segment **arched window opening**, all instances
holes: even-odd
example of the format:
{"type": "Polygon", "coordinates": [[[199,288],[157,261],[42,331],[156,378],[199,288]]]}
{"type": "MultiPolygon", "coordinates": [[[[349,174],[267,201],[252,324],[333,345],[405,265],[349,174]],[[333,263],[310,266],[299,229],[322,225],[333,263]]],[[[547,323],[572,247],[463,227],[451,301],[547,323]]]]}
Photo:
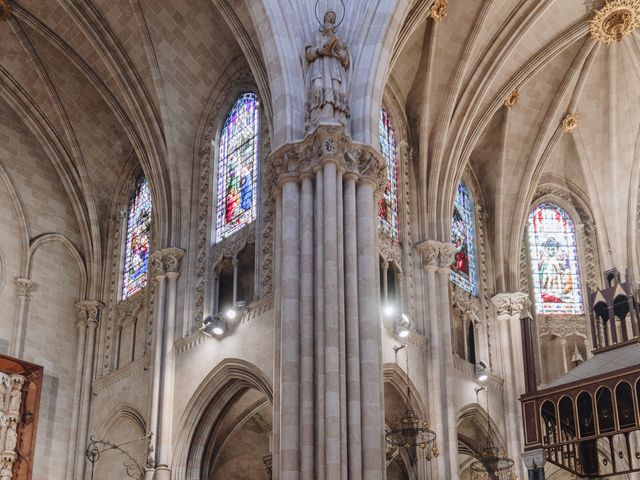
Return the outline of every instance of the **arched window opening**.
{"type": "Polygon", "coordinates": [[[472,365],[476,365],[477,361],[476,356],[476,352],[475,327],[474,323],[471,319],[467,324],[467,341],[466,360],[472,364],[472,365]]]}
{"type": "Polygon", "coordinates": [[[583,314],[583,303],[580,280],[576,236],[573,222],[567,213],[556,205],[549,203],[544,203],[533,209],[529,217],[528,226],[528,235],[536,309],[538,314],[583,314]]]}
{"type": "Polygon", "coordinates": [[[451,280],[462,289],[476,296],[478,291],[477,266],[475,244],[475,229],[474,206],[469,190],[463,182],[459,182],[456,198],[454,204],[452,223],[452,243],[455,248],[455,255],[453,263],[451,266],[451,280]]]}
{"type": "Polygon", "coordinates": [[[592,398],[588,393],[584,392],[578,396],[577,404],[578,408],[578,415],[580,430],[580,436],[584,438],[595,435],[594,411],[592,398]]]}
{"type": "Polygon", "coordinates": [[[380,258],[380,283],[381,303],[383,307],[389,307],[397,311],[401,311],[400,284],[400,272],[394,263],[380,258]]]}
{"type": "Polygon", "coordinates": [[[637,423],[634,408],[634,400],[631,386],[627,382],[622,382],[617,386],[615,390],[617,413],[619,425],[620,429],[635,427],[637,423]]]}
{"type": "Polygon", "coordinates": [[[598,420],[599,430],[601,434],[613,431],[615,428],[615,423],[612,397],[611,392],[608,388],[602,387],[597,392],[596,396],[597,402],[598,420]]]}
{"type": "Polygon", "coordinates": [[[227,118],[220,138],[217,169],[216,241],[220,241],[238,231],[255,220],[257,203],[256,192],[258,165],[259,103],[256,95],[252,93],[245,93],[238,99],[227,118]]]}
{"type": "Polygon", "coordinates": [[[558,441],[556,412],[554,403],[547,401],[542,404],[541,411],[542,430],[545,437],[544,444],[554,444],[558,441]]]}
{"type": "Polygon", "coordinates": [[[398,173],[396,143],[395,131],[388,115],[384,107],[381,107],[379,121],[379,132],[380,150],[386,162],[387,168],[387,181],[382,199],[379,204],[379,227],[388,236],[396,240],[399,238],[398,203],[398,173]]]}
{"type": "Polygon", "coordinates": [[[232,258],[225,258],[216,265],[215,298],[215,306],[214,311],[221,313],[226,311],[231,308],[235,308],[241,305],[247,305],[254,300],[255,284],[255,244],[252,243],[247,245],[232,258]]]}
{"type": "Polygon", "coordinates": [[[147,283],[148,260],[150,247],[151,233],[152,201],[148,182],[145,177],[141,177],[136,184],[135,189],[128,203],[126,236],[122,282],[122,301],[143,290],[147,283]]]}

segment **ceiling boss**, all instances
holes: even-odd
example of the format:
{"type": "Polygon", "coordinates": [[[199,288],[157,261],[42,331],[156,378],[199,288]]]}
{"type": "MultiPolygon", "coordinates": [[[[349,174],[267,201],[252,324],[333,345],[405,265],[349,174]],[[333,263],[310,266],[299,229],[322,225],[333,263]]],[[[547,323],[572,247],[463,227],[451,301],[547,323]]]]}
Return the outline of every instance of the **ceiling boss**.
{"type": "Polygon", "coordinates": [[[617,42],[631,33],[640,26],[640,0],[613,0],[608,2],[600,9],[596,11],[596,15],[592,20],[590,26],[590,33],[593,38],[605,44],[609,44],[613,42],[617,42]]]}

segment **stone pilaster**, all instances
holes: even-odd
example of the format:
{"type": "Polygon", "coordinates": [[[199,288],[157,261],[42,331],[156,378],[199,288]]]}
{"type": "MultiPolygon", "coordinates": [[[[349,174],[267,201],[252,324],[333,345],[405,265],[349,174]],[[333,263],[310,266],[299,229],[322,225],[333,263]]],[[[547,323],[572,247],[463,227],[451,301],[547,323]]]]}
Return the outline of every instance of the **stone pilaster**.
{"type": "Polygon", "coordinates": [[[151,387],[152,394],[149,427],[153,440],[150,446],[145,479],[170,480],[171,474],[173,407],[173,400],[175,377],[175,343],[177,282],[185,251],[178,248],[172,247],[160,250],[151,255],[149,262],[151,279],[157,283],[156,294],[156,316],[154,323],[151,387]]]}
{"type": "Polygon", "coordinates": [[[82,374],[76,378],[76,399],[73,404],[79,408],[74,416],[78,419],[71,422],[77,424],[77,436],[75,442],[75,457],[74,461],[69,457],[68,469],[71,464],[75,462],[75,478],[83,478],[86,466],[85,458],[83,454],[88,440],[88,429],[90,409],[91,389],[93,381],[94,363],[94,355],[96,336],[96,331],[100,317],[100,313],[104,305],[97,301],[81,301],[76,304],[77,318],[77,324],[79,329],[78,344],[78,352],[76,368],[76,372],[82,374]]]}
{"type": "Polygon", "coordinates": [[[21,359],[24,352],[24,346],[28,307],[28,303],[33,285],[32,281],[26,278],[16,278],[16,316],[11,340],[9,348],[9,355],[21,359]]]}
{"type": "Polygon", "coordinates": [[[377,221],[376,198],[381,192],[386,167],[383,159],[373,148],[353,143],[341,126],[321,125],[301,142],[280,147],[269,159],[270,183],[276,206],[276,297],[277,347],[276,386],[274,473],[277,478],[311,480],[317,478],[378,480],[384,477],[384,428],[380,350],[381,337],[376,230],[377,221]]]}
{"type": "Polygon", "coordinates": [[[529,311],[531,303],[528,295],[521,292],[501,293],[494,296],[491,301],[495,305],[501,347],[503,352],[503,370],[505,382],[504,389],[505,424],[513,427],[506,430],[507,446],[510,454],[516,463],[515,466],[517,475],[521,478],[526,478],[521,455],[524,450],[524,436],[519,398],[525,391],[525,381],[521,324],[520,318],[530,315],[529,311]]]}

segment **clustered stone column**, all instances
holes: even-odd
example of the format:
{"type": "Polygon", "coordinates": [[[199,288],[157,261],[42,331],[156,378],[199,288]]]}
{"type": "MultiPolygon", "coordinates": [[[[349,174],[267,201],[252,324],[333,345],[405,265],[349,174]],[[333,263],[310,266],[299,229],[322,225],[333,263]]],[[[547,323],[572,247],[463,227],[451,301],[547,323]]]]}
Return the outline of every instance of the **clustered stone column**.
{"type": "Polygon", "coordinates": [[[438,444],[442,446],[442,450],[435,462],[434,478],[448,478],[453,479],[458,477],[457,458],[457,439],[455,411],[451,394],[455,387],[449,383],[453,377],[447,374],[447,365],[452,362],[452,349],[451,328],[448,286],[451,266],[455,252],[452,244],[429,240],[418,245],[417,250],[421,252],[426,273],[427,303],[427,314],[429,345],[428,362],[425,368],[428,374],[430,401],[432,408],[432,426],[438,437],[438,444]]]}
{"type": "Polygon", "coordinates": [[[26,324],[27,314],[29,295],[33,285],[32,281],[26,278],[16,278],[16,317],[12,336],[9,348],[9,355],[15,358],[23,358],[26,324]]]}
{"type": "Polygon", "coordinates": [[[519,478],[526,478],[521,457],[524,450],[524,435],[521,416],[521,406],[518,398],[525,392],[525,372],[523,354],[521,319],[524,315],[530,315],[529,310],[531,303],[527,294],[520,292],[513,293],[501,293],[494,296],[492,301],[496,308],[497,318],[499,325],[500,341],[503,351],[503,370],[505,382],[504,394],[505,416],[505,424],[511,427],[505,432],[509,452],[515,461],[516,472],[519,478]]]}
{"type": "Polygon", "coordinates": [[[67,461],[67,475],[71,478],[83,478],[86,466],[84,452],[88,439],[89,414],[94,366],[94,354],[97,328],[103,304],[97,301],[81,301],[76,304],[76,313],[78,332],[78,341],[76,363],[76,385],[74,397],[73,414],[71,418],[69,447],[67,461]]]}
{"type": "Polygon", "coordinates": [[[152,434],[145,476],[146,480],[170,480],[171,474],[173,407],[173,400],[175,377],[175,342],[177,283],[182,259],[185,252],[177,248],[166,248],[151,255],[149,262],[151,278],[157,283],[156,291],[154,328],[153,333],[151,403],[148,431],[152,434]]]}
{"type": "Polygon", "coordinates": [[[11,480],[13,477],[13,466],[17,459],[18,435],[18,430],[21,419],[21,408],[23,392],[22,391],[25,380],[23,376],[14,374],[12,375],[0,372],[0,480],[11,480]]]}
{"type": "Polygon", "coordinates": [[[276,391],[274,477],[283,480],[383,479],[384,474],[384,423],[381,358],[380,302],[377,275],[376,230],[376,192],[380,192],[385,170],[384,160],[371,148],[354,144],[340,126],[321,125],[301,142],[284,146],[270,157],[269,166],[276,207],[276,270],[275,301],[276,331],[280,335],[276,348],[276,391]]]}

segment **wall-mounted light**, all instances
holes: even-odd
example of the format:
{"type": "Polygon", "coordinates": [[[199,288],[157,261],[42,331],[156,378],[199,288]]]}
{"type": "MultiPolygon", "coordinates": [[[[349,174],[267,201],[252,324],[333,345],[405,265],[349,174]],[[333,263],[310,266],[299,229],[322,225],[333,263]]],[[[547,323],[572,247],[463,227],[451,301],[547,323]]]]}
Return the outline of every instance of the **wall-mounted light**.
{"type": "Polygon", "coordinates": [[[407,338],[411,332],[412,323],[410,318],[406,314],[398,312],[393,304],[387,303],[382,308],[382,321],[385,326],[398,337],[403,338],[407,338]]]}
{"type": "Polygon", "coordinates": [[[481,382],[484,382],[488,380],[488,374],[486,370],[488,366],[483,360],[477,362],[474,366],[474,374],[477,380],[481,382]]]}
{"type": "Polygon", "coordinates": [[[202,333],[208,336],[215,337],[223,336],[226,331],[226,324],[223,319],[219,314],[214,316],[208,316],[203,320],[202,324],[199,329],[202,333]]]}

